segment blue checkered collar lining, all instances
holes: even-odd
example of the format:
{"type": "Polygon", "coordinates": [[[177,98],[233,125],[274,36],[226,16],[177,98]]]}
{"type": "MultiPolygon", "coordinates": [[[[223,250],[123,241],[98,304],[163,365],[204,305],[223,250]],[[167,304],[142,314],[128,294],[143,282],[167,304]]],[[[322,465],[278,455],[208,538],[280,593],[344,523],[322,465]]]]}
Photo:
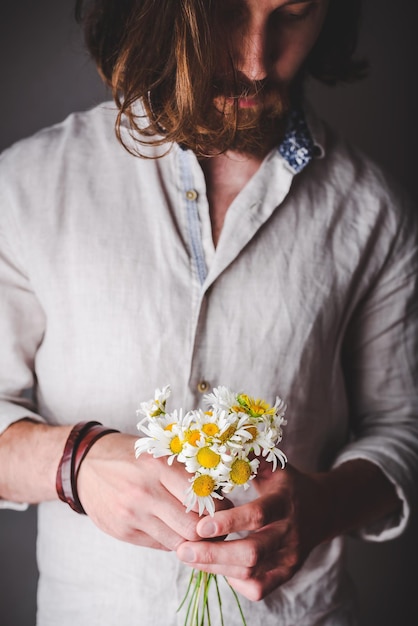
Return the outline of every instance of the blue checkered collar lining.
{"type": "Polygon", "coordinates": [[[287,126],[284,138],[278,148],[279,153],[284,159],[292,172],[296,174],[302,171],[312,159],[323,155],[323,150],[322,146],[315,142],[308,125],[304,111],[300,108],[295,108],[289,114],[287,126]]]}

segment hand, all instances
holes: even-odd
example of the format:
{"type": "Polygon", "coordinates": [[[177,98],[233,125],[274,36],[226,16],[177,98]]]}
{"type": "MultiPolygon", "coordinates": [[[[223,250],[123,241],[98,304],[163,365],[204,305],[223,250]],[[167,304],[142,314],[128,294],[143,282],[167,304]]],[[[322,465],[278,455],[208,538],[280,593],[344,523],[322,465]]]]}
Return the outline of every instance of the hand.
{"type": "Polygon", "coordinates": [[[186,513],[183,503],[184,495],[187,488],[189,475],[179,463],[168,466],[166,458],[156,459],[146,453],[136,460],[134,450],[135,436],[113,433],[105,436],[95,443],[81,465],[78,477],[78,492],[83,508],[96,525],[105,532],[121,540],[143,546],[167,550],[174,550],[186,540],[195,542],[200,538],[195,529],[199,518],[195,512],[186,513]]]}
{"type": "Polygon", "coordinates": [[[223,542],[203,541],[196,543],[184,542],[177,550],[178,557],[199,570],[226,576],[233,587],[250,600],[260,600],[277,587],[290,579],[302,565],[313,548],[326,538],[329,521],[329,503],[319,474],[305,474],[288,465],[285,469],[272,473],[269,465],[264,462],[254,482],[260,495],[256,500],[233,509],[216,512],[213,518],[206,517],[197,524],[197,531],[202,538],[212,538],[240,531],[251,531],[246,538],[223,542]]]}

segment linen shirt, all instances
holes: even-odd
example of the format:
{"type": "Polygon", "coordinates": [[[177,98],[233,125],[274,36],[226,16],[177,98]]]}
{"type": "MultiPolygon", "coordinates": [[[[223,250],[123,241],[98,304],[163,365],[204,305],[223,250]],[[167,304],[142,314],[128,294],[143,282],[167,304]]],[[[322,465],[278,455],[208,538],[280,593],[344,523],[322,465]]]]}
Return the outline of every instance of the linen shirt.
{"type": "MultiPolygon", "coordinates": [[[[273,402],[278,394],[289,404],[282,448],[293,465],[305,471],[325,470],[348,459],[364,458],[378,465],[394,484],[403,503],[402,514],[361,531],[367,539],[384,540],[401,534],[408,517],[417,475],[418,439],[417,416],[417,224],[407,200],[377,167],[310,115],[307,128],[302,117],[295,116],[282,145],[272,151],[229,207],[217,247],[213,243],[204,175],[195,154],[176,145],[160,148],[144,147],[151,159],[135,158],[114,138],[114,105],[105,104],[37,134],[6,151],[0,159],[0,321],[1,429],[28,415],[57,425],[92,419],[135,435],[138,403],[153,396],[155,387],[171,384],[170,408],[202,406],[203,393],[220,384],[273,402]]],[[[77,514],[59,500],[38,505],[38,626],[122,626],[181,625],[185,614],[175,614],[186,588],[190,570],[172,554],[122,543],[98,530],[88,517],[77,514]]],[[[344,570],[342,537],[316,547],[300,572],[258,604],[241,599],[250,626],[346,626],[355,624],[349,582],[344,570]]],[[[229,590],[223,588],[225,624],[232,626],[242,623],[229,590]]],[[[233,493],[236,503],[256,496],[253,490],[233,493]]],[[[219,624],[216,608],[212,610],[213,625],[219,624]]]]}

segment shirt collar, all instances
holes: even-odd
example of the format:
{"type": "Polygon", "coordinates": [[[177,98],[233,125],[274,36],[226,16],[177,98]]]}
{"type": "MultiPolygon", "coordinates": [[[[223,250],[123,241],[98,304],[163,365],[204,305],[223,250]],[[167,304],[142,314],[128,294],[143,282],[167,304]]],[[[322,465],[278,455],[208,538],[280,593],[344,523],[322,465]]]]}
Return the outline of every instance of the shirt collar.
{"type": "Polygon", "coordinates": [[[313,158],[322,158],[325,153],[323,142],[323,133],[313,112],[307,106],[306,110],[301,108],[295,108],[289,113],[287,125],[284,138],[278,147],[278,151],[285,161],[287,165],[294,174],[300,173],[313,158]]]}

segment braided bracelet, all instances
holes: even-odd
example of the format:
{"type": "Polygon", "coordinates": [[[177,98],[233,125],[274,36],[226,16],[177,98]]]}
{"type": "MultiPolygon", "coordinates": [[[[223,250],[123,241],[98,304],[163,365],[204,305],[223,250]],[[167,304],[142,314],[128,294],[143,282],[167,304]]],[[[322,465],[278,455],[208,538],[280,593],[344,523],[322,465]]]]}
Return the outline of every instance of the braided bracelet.
{"type": "Polygon", "coordinates": [[[60,500],[67,503],[73,510],[81,514],[86,514],[80,501],[77,490],[77,482],[78,474],[81,464],[89,450],[97,440],[107,434],[120,432],[117,430],[105,427],[100,423],[96,421],[89,421],[76,424],[71,431],[64,448],[64,451],[59,464],[56,477],[56,490],[60,500]]]}

